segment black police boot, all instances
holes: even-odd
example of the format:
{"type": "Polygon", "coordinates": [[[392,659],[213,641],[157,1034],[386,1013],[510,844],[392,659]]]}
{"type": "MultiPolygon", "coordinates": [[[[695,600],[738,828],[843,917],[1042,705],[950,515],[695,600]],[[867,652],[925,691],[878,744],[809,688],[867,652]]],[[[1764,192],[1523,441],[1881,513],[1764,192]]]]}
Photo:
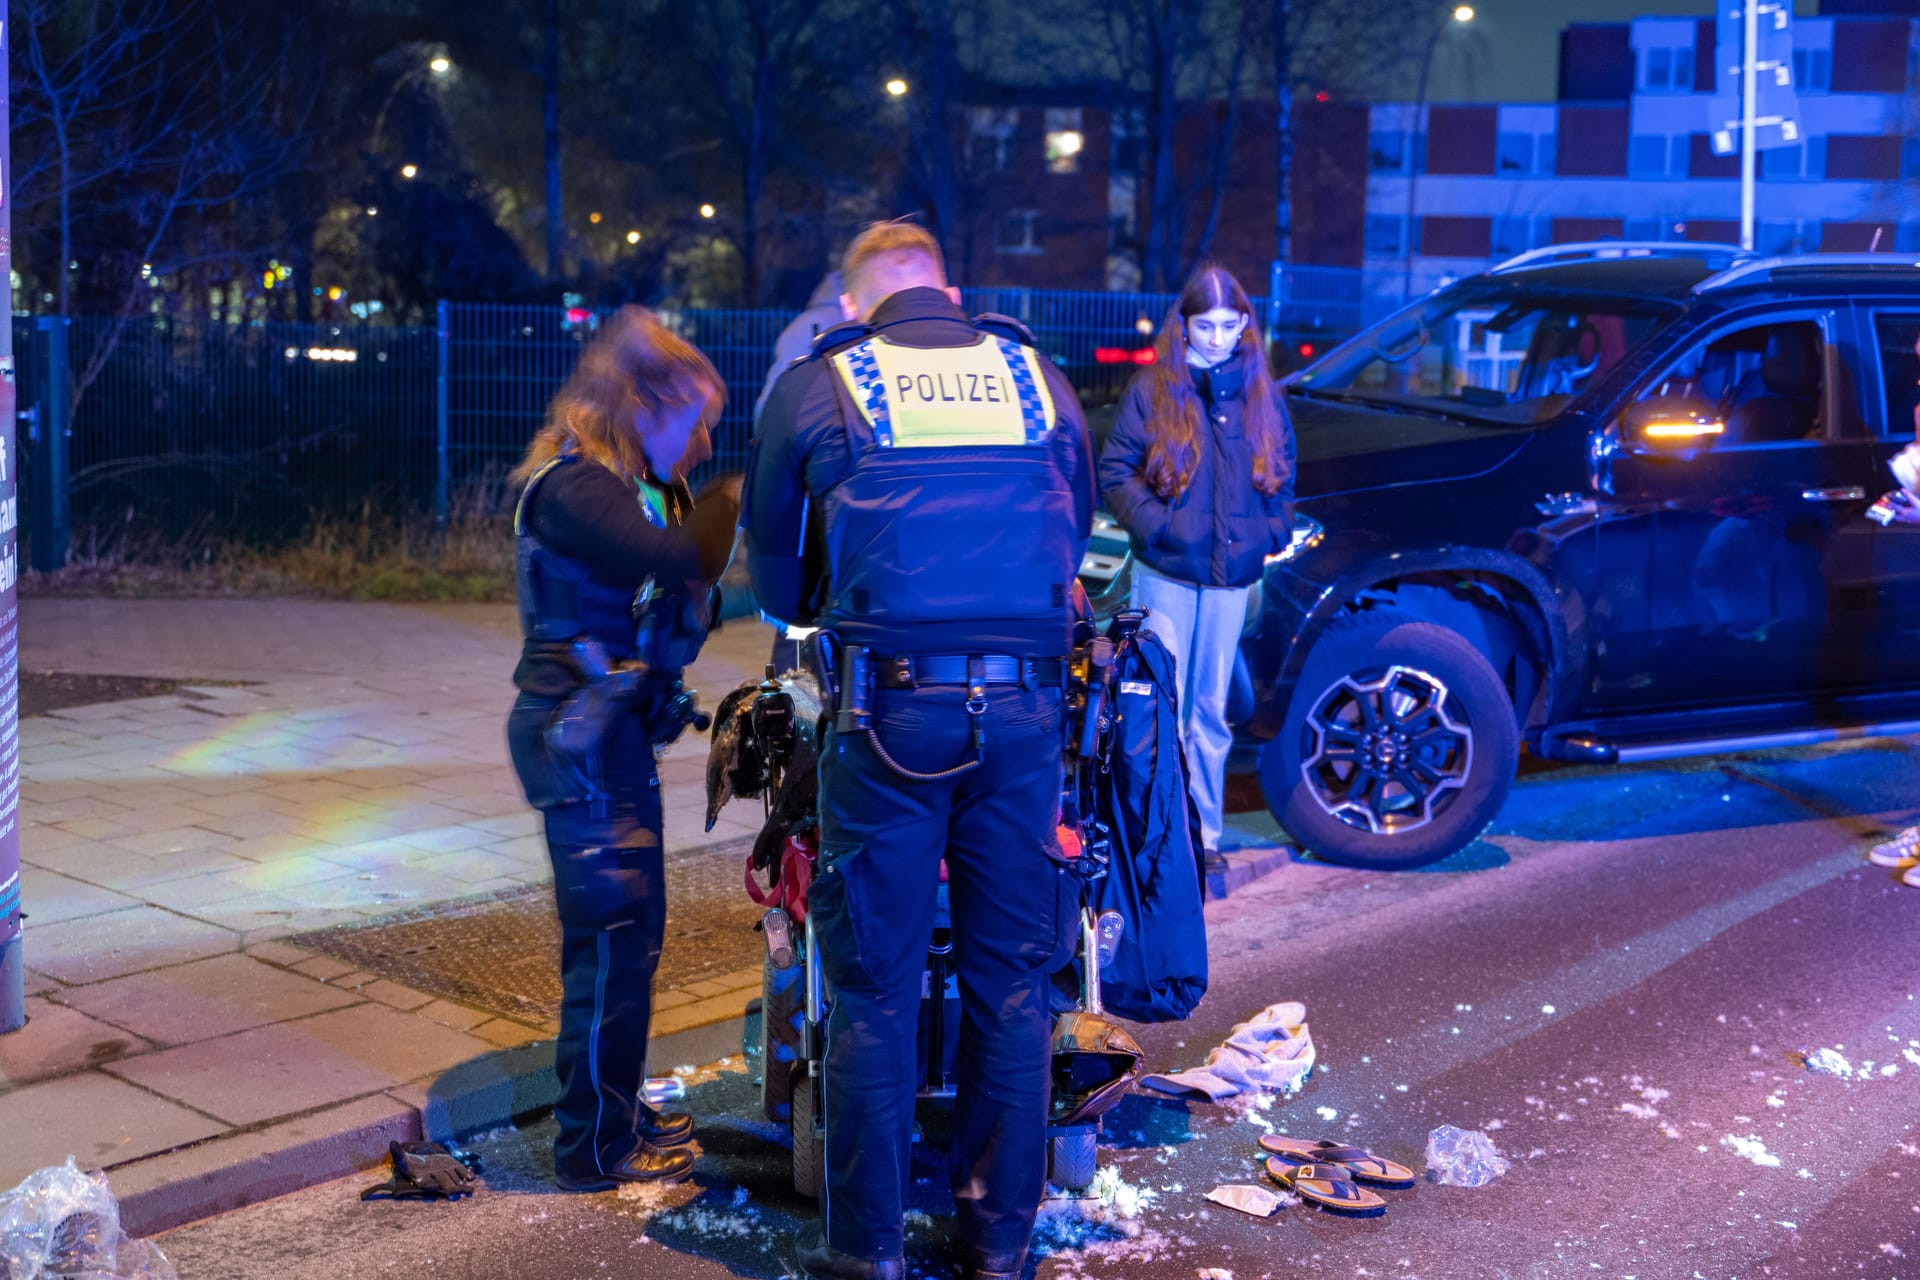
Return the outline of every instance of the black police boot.
{"type": "Polygon", "coordinates": [[[646,1144],[662,1149],[684,1145],[692,1140],[694,1132],[693,1118],[686,1114],[662,1112],[642,1104],[636,1129],[637,1136],[646,1144]]]}
{"type": "Polygon", "coordinates": [[[691,1173],[694,1163],[694,1153],[684,1149],[663,1150],[643,1141],[633,1153],[616,1163],[608,1163],[604,1169],[575,1169],[556,1162],[555,1182],[563,1190],[571,1192],[598,1192],[612,1189],[624,1183],[656,1183],[664,1185],[679,1182],[691,1173]]]}
{"type": "Polygon", "coordinates": [[[904,1280],[904,1264],[902,1259],[868,1260],[842,1252],[826,1242],[824,1220],[815,1220],[802,1226],[795,1236],[797,1259],[802,1274],[810,1280],[904,1280]]]}
{"type": "Polygon", "coordinates": [[[967,1280],[1017,1280],[1024,1270],[1027,1254],[1025,1249],[1003,1252],[994,1252],[975,1250],[963,1250],[963,1274],[967,1280]]]}

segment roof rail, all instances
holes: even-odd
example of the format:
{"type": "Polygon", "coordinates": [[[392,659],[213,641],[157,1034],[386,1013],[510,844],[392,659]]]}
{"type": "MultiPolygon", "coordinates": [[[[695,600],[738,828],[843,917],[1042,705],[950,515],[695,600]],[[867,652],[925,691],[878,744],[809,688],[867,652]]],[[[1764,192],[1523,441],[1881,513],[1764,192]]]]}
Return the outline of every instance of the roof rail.
{"type": "Polygon", "coordinates": [[[1692,288],[1695,293],[1727,288],[1737,284],[1765,283],[1771,279],[1776,271],[1787,269],[1813,270],[1833,268],[1920,268],[1920,262],[1911,254],[1879,253],[1832,253],[1775,256],[1741,262],[1701,281],[1692,288]]]}
{"type": "Polygon", "coordinates": [[[1737,245],[1703,242],[1605,240],[1553,245],[1524,252],[1489,269],[1489,274],[1498,274],[1522,268],[1547,265],[1557,262],[1585,261],[1625,257],[1718,257],[1731,255],[1739,259],[1751,256],[1737,245]]]}

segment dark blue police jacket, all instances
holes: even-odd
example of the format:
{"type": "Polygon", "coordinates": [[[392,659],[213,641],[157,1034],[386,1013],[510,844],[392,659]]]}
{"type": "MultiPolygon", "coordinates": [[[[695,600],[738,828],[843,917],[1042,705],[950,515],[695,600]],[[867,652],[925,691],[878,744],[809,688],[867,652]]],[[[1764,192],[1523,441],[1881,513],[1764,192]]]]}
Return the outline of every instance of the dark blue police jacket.
{"type": "Polygon", "coordinates": [[[1090,442],[1074,391],[1016,322],[987,317],[971,321],[941,290],[914,287],[883,300],[869,323],[841,325],[820,335],[812,352],[780,377],[762,412],[744,495],[747,561],[761,610],[788,624],[831,626],[846,640],[885,653],[1003,653],[1021,656],[1063,656],[1071,644],[1070,586],[1090,531],[1094,492],[1090,442]],[[1012,437],[925,436],[907,448],[915,400],[968,400],[1012,437]]]}

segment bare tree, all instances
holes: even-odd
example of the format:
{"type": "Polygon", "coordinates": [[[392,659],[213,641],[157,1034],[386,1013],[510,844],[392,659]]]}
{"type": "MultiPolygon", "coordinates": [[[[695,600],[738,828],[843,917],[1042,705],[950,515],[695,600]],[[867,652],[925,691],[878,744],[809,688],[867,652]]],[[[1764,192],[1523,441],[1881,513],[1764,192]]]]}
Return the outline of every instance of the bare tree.
{"type": "MultiPolygon", "coordinates": [[[[17,237],[29,245],[54,241],[53,262],[37,261],[41,276],[53,275],[57,313],[71,315],[80,259],[87,258],[89,292],[122,324],[133,314],[152,276],[172,276],[247,259],[257,247],[245,241],[258,230],[247,224],[248,201],[272,189],[296,164],[303,122],[281,118],[268,128],[265,102],[290,53],[290,39],[270,48],[251,48],[208,0],[27,0],[16,8],[14,220],[17,237]]],[[[76,403],[117,345],[121,325],[109,327],[80,362],[75,391],[76,403]]]]}
{"type": "Polygon", "coordinates": [[[702,0],[689,15],[689,49],[724,123],[740,185],[741,201],[737,224],[743,287],[748,305],[760,305],[764,295],[764,267],[760,234],[763,198],[789,112],[795,108],[803,75],[816,74],[832,62],[826,47],[834,36],[821,21],[827,0],[702,0]]]}

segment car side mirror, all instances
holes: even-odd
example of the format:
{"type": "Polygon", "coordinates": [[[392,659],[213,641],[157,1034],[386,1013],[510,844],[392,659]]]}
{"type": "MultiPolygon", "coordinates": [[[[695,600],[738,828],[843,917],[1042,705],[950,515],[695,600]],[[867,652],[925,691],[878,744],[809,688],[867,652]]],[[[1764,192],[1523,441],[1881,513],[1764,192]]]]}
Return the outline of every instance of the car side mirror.
{"type": "Polygon", "coordinates": [[[1680,396],[1662,396],[1639,401],[1630,406],[1621,417],[1620,430],[1623,444],[1634,453],[1682,457],[1689,457],[1712,448],[1725,433],[1726,423],[1717,408],[1703,401],[1680,396]]]}

